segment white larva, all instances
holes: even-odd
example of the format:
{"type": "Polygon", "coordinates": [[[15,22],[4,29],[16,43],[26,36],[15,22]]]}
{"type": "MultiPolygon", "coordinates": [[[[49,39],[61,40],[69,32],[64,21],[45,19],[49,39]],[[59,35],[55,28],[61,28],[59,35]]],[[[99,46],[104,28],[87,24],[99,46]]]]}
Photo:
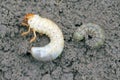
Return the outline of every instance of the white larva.
{"type": "MultiPolygon", "coordinates": [[[[44,61],[48,61],[56,59],[62,52],[64,47],[64,40],[63,35],[60,29],[55,23],[48,19],[40,17],[39,15],[29,14],[27,14],[24,18],[24,20],[22,24],[30,27],[33,31],[33,32],[36,31],[42,34],[46,34],[50,39],[50,40],[49,44],[48,44],[43,47],[32,47],[31,49],[31,53],[34,58],[38,60],[44,61]]],[[[29,42],[33,42],[34,41],[36,37],[35,37],[29,42]]],[[[22,35],[26,35],[27,32],[23,32],[25,33],[22,33],[22,35]]]]}
{"type": "Polygon", "coordinates": [[[73,37],[76,41],[79,41],[83,39],[84,37],[85,39],[85,41],[86,45],[87,45],[92,48],[98,48],[102,45],[104,44],[105,39],[105,35],[104,31],[101,27],[97,25],[92,23],[87,23],[89,24],[85,24],[81,26],[74,32],[73,37]]]}

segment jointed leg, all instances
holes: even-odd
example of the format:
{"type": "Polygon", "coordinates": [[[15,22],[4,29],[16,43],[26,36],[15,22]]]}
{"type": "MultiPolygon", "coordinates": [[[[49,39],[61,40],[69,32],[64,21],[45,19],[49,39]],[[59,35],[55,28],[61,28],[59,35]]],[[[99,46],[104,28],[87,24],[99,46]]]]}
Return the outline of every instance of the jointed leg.
{"type": "Polygon", "coordinates": [[[29,25],[23,22],[21,24],[22,26],[26,26],[29,27],[29,25]]]}
{"type": "Polygon", "coordinates": [[[32,30],[34,34],[34,36],[30,41],[31,44],[34,40],[35,42],[36,37],[36,33],[34,29],[32,29],[32,30]]]}
{"type": "Polygon", "coordinates": [[[30,27],[29,27],[27,32],[24,32],[20,35],[24,36],[28,34],[29,32],[30,34],[30,27]]]}
{"type": "MultiPolygon", "coordinates": [[[[21,35],[23,36],[28,34],[28,32],[29,34],[31,30],[29,26],[29,25],[23,22],[21,25],[26,26],[28,27],[28,31],[27,32],[23,32],[21,35]]],[[[34,40],[35,42],[36,36],[36,34],[34,29],[32,29],[32,30],[34,34],[34,36],[30,41],[31,44],[34,40]]]]}

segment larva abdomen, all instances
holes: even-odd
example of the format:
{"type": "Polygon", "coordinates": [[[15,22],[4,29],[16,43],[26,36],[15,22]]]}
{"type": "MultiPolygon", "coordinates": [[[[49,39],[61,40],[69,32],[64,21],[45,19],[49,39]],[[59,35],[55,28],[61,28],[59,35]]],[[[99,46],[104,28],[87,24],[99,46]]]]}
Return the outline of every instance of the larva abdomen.
{"type": "Polygon", "coordinates": [[[86,45],[87,45],[92,48],[97,48],[104,44],[105,39],[105,35],[104,31],[101,27],[97,25],[92,23],[87,23],[89,24],[85,24],[81,26],[74,32],[73,37],[76,41],[79,41],[85,38],[85,41],[86,45]]]}

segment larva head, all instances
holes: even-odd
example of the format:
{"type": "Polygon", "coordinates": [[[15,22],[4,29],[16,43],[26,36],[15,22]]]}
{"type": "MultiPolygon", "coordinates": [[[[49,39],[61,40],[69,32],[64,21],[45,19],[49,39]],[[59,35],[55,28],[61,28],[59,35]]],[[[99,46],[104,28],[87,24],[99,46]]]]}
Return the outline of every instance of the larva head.
{"type": "Polygon", "coordinates": [[[36,14],[30,13],[29,13],[25,15],[23,19],[22,25],[26,26],[27,24],[28,26],[28,20],[32,18],[34,18],[32,17],[36,14]]]}

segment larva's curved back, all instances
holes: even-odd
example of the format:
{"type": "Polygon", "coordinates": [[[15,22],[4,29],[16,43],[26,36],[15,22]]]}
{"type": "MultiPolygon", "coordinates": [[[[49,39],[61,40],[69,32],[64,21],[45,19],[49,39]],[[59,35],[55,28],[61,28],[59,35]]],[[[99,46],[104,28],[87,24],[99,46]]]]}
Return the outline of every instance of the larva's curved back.
{"type": "Polygon", "coordinates": [[[73,37],[76,41],[79,41],[83,39],[84,37],[85,39],[85,41],[86,45],[87,45],[92,48],[97,48],[104,44],[105,39],[105,35],[104,31],[101,27],[97,25],[92,23],[87,23],[89,24],[85,24],[81,26],[74,32],[73,37]]]}

